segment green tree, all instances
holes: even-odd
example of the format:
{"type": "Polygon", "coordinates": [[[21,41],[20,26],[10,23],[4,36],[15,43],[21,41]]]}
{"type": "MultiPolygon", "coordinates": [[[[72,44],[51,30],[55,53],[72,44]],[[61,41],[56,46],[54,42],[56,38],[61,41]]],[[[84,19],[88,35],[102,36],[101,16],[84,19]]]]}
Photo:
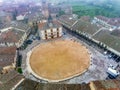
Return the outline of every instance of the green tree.
{"type": "Polygon", "coordinates": [[[65,12],[61,10],[60,12],[59,10],[59,16],[66,14],[65,13],[65,12]]]}
{"type": "Polygon", "coordinates": [[[24,73],[22,71],[22,68],[18,68],[17,70],[20,74],[24,73]]]}

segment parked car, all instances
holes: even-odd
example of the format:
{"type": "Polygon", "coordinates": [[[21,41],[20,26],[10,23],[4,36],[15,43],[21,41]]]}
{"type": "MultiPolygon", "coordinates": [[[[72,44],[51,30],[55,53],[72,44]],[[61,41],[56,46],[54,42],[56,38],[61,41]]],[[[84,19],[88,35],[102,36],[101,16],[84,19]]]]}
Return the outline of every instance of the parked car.
{"type": "Polygon", "coordinates": [[[26,44],[32,44],[33,41],[32,40],[28,40],[27,39],[26,44]]]}

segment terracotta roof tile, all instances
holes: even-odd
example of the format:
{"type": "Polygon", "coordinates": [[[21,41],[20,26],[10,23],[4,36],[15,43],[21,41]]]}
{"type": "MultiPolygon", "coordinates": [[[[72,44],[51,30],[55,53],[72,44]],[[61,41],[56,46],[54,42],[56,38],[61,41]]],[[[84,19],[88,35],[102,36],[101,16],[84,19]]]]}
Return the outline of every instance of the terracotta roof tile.
{"type": "Polygon", "coordinates": [[[102,20],[111,25],[116,26],[120,26],[120,18],[109,18],[102,16],[97,16],[97,18],[102,20]]]}
{"type": "Polygon", "coordinates": [[[98,89],[96,90],[119,90],[120,88],[120,81],[118,80],[103,80],[101,81],[93,81],[94,86],[98,89]]]}
{"type": "Polygon", "coordinates": [[[40,31],[41,30],[45,30],[51,28],[56,28],[61,26],[59,22],[57,21],[53,21],[50,23],[47,22],[41,23],[38,25],[40,31]],[[49,25],[52,24],[52,26],[49,25]]]}
{"type": "Polygon", "coordinates": [[[17,43],[21,38],[24,32],[15,30],[11,29],[13,30],[9,30],[1,33],[0,38],[0,43],[5,43],[6,42],[13,43],[17,43]]]}
{"type": "Polygon", "coordinates": [[[0,66],[1,68],[5,66],[12,65],[13,62],[14,64],[14,60],[16,52],[16,47],[1,47],[0,50],[0,66]]]}

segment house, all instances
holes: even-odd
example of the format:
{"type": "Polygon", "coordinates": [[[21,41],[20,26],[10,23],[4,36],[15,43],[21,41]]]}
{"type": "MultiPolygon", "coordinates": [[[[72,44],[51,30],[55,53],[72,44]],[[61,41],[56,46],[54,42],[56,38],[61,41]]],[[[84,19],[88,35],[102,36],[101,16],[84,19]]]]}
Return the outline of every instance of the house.
{"type": "Polygon", "coordinates": [[[109,18],[102,16],[97,16],[95,17],[94,18],[94,22],[98,23],[107,28],[114,30],[115,29],[120,28],[120,18],[109,18]]]}
{"type": "Polygon", "coordinates": [[[27,79],[23,79],[25,80],[19,84],[15,89],[16,90],[27,90],[29,87],[29,90],[36,90],[34,89],[39,90],[46,90],[44,89],[49,90],[120,90],[120,81],[118,80],[105,80],[97,81],[93,81],[87,84],[86,83],[80,84],[56,84],[52,83],[54,84],[49,83],[45,84],[46,83],[41,83],[27,79]]]}
{"type": "Polygon", "coordinates": [[[20,83],[24,81],[24,79],[25,79],[23,75],[19,74],[17,71],[13,70],[10,71],[10,72],[0,75],[0,90],[15,90],[15,89],[20,83]]]}
{"type": "Polygon", "coordinates": [[[12,20],[12,15],[13,14],[9,13],[3,11],[0,11],[0,23],[6,24],[4,23],[10,23],[12,20]]]}
{"type": "Polygon", "coordinates": [[[14,69],[16,65],[16,47],[12,46],[13,47],[0,47],[0,66],[1,70],[0,73],[5,73],[12,69],[14,69]]]}
{"type": "Polygon", "coordinates": [[[61,10],[65,12],[65,14],[71,15],[73,13],[72,10],[72,6],[68,5],[65,5],[61,7],[61,10]]]}
{"type": "Polygon", "coordinates": [[[16,18],[16,20],[21,21],[19,20],[24,20],[25,18],[25,16],[23,15],[18,15],[16,18]]]}
{"type": "Polygon", "coordinates": [[[41,38],[42,39],[44,40],[47,39],[57,38],[62,36],[62,27],[57,21],[54,21],[50,22],[40,22],[38,25],[38,31],[41,38]]]}
{"type": "Polygon", "coordinates": [[[50,83],[44,84],[46,83],[40,83],[29,79],[25,79],[23,82],[18,85],[18,88],[17,86],[15,90],[20,90],[18,89],[23,90],[27,90],[29,87],[29,90],[91,90],[89,86],[89,84],[54,84],[50,83]]]}
{"type": "Polygon", "coordinates": [[[90,82],[90,86],[91,90],[120,90],[120,81],[118,80],[103,80],[99,81],[94,81],[90,82]]]}
{"type": "Polygon", "coordinates": [[[49,16],[48,2],[46,0],[42,0],[42,13],[47,19],[49,16]]]}
{"type": "Polygon", "coordinates": [[[3,29],[2,29],[0,33],[0,47],[3,46],[1,47],[6,46],[13,46],[20,47],[23,43],[27,36],[26,32],[23,30],[16,28],[11,27],[3,29]]]}

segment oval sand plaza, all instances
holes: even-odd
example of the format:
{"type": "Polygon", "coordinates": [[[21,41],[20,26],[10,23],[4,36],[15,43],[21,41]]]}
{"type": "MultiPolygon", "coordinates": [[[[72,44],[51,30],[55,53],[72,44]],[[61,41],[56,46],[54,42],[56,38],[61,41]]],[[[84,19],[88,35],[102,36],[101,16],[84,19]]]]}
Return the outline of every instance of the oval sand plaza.
{"type": "Polygon", "coordinates": [[[46,42],[39,45],[31,50],[31,52],[28,56],[29,64],[30,70],[31,68],[31,73],[36,77],[40,79],[46,80],[50,82],[54,82],[66,80],[74,77],[79,75],[83,73],[89,68],[90,62],[90,55],[88,49],[86,47],[79,43],[71,40],[60,40],[56,41],[46,42]]]}

